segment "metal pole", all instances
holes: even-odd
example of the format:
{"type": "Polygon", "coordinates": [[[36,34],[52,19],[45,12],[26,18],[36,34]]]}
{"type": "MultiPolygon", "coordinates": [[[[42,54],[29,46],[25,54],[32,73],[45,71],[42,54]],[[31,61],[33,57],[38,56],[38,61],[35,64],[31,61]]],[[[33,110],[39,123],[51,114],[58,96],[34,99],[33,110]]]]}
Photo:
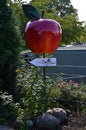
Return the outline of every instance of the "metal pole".
{"type": "MultiPolygon", "coordinates": [[[[46,112],[46,100],[47,102],[46,97],[47,99],[46,94],[46,67],[44,65],[43,70],[43,84],[44,82],[43,89],[43,93],[44,105],[44,112],[46,112]]],[[[42,10],[42,13],[41,18],[44,18],[44,10],[42,10]]],[[[45,58],[45,54],[43,54],[43,58],[45,58]]]]}
{"type": "MultiPolygon", "coordinates": [[[[44,110],[46,113],[46,100],[47,102],[46,97],[47,99],[46,94],[46,66],[44,66],[43,69],[43,80],[44,84],[43,93],[44,98],[43,96],[44,100],[44,110]]],[[[45,58],[45,54],[43,54],[43,58],[45,58]]]]}

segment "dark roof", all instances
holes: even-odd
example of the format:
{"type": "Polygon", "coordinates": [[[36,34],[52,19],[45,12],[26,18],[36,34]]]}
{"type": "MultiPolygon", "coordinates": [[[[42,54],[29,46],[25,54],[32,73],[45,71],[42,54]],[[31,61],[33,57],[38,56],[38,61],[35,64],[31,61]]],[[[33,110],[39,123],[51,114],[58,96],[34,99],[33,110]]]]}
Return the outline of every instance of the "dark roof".
{"type": "Polygon", "coordinates": [[[64,47],[60,47],[56,50],[86,50],[86,44],[82,44],[84,45],[68,45],[64,47]]]}

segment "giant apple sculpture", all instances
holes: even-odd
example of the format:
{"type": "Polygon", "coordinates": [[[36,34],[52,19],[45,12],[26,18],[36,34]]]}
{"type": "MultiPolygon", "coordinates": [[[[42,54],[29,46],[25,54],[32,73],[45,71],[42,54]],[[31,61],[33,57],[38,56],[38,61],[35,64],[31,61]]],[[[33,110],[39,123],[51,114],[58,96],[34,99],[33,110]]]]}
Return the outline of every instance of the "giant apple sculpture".
{"type": "MultiPolygon", "coordinates": [[[[37,18],[36,19],[36,15],[34,15],[34,12],[33,15],[30,16],[35,16],[35,17],[31,18],[33,19],[27,23],[24,34],[25,40],[29,48],[33,53],[42,54],[51,53],[55,51],[59,45],[60,41],[61,41],[62,33],[61,27],[59,23],[57,21],[50,19],[37,18]]],[[[30,12],[32,13],[31,10],[30,12]]],[[[37,12],[36,13],[37,15],[37,12]]]]}

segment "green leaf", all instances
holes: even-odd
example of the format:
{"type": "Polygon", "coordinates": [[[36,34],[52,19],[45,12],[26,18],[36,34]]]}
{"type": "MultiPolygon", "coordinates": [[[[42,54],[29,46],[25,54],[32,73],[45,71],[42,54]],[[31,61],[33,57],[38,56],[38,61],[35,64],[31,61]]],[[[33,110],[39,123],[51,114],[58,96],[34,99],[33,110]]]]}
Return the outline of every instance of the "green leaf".
{"type": "Polygon", "coordinates": [[[36,20],[40,19],[40,15],[38,11],[37,12],[36,8],[31,5],[29,5],[23,4],[22,7],[24,13],[27,18],[31,20],[36,20]]]}

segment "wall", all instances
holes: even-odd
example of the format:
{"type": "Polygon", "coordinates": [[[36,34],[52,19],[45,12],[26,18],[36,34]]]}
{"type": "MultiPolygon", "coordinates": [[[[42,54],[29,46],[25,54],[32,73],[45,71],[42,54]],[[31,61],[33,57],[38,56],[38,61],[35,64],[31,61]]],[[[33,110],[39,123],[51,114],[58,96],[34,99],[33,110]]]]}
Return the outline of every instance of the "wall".
{"type": "Polygon", "coordinates": [[[62,73],[66,75],[66,78],[68,74],[68,77],[75,76],[75,77],[85,75],[86,77],[86,50],[81,50],[83,49],[79,50],[78,49],[74,50],[71,50],[73,49],[69,50],[68,49],[66,50],[60,50],[62,49],[58,50],[53,54],[54,55],[52,56],[57,58],[57,66],[55,67],[47,67],[47,72],[49,73],[62,74],[62,73]]]}

